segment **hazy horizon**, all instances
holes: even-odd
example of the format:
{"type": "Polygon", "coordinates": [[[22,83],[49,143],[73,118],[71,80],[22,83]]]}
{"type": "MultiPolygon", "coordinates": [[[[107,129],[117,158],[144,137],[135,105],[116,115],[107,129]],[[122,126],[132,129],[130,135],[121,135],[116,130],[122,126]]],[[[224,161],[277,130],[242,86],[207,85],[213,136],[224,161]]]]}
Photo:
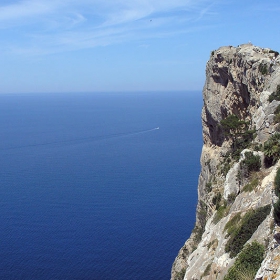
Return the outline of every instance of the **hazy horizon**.
{"type": "Polygon", "coordinates": [[[121,0],[117,1],[83,0],[76,2],[69,0],[21,0],[1,1],[0,8],[0,32],[1,36],[0,55],[2,66],[0,71],[1,93],[78,92],[123,91],[202,90],[205,78],[205,66],[212,50],[228,45],[236,46],[250,41],[254,44],[263,48],[268,47],[278,51],[280,40],[278,23],[280,4],[274,0],[262,1],[234,1],[188,0],[161,1],[157,0],[135,1],[121,0]]]}

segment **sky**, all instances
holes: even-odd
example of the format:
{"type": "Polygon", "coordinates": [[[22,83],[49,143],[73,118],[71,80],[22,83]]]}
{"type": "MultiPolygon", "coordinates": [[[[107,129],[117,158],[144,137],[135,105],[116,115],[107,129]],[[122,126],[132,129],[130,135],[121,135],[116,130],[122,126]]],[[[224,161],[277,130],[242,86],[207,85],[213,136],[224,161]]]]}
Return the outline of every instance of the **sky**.
{"type": "Polygon", "coordinates": [[[1,0],[0,5],[0,93],[81,92],[186,91],[202,90],[205,80],[205,67],[212,50],[229,45],[236,46],[250,41],[255,45],[280,51],[280,30],[279,26],[280,0],[234,0],[167,0],[15,0],[1,0]]]}

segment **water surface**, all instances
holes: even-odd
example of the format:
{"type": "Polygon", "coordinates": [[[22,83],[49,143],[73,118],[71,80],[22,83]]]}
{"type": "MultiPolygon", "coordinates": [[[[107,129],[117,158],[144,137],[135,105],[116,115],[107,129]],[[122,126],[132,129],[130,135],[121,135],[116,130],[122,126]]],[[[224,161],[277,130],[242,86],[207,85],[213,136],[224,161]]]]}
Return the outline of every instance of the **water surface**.
{"type": "Polygon", "coordinates": [[[0,149],[0,226],[0,279],[170,279],[171,266],[179,250],[191,232],[195,221],[195,210],[197,199],[197,185],[199,169],[199,159],[202,145],[200,113],[202,105],[201,92],[169,92],[171,93],[97,94],[76,94],[0,95],[0,130],[1,134],[0,149]]]}

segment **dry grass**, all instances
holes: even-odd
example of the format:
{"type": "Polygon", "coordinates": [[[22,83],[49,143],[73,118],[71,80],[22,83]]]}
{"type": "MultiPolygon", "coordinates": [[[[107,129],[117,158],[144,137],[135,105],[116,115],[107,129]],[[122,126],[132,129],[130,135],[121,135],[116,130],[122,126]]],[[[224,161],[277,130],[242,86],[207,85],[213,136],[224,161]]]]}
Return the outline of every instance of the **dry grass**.
{"type": "Polygon", "coordinates": [[[246,270],[240,270],[237,272],[238,278],[238,279],[243,280],[254,280],[255,278],[255,274],[256,274],[254,270],[248,269],[246,270]]]}

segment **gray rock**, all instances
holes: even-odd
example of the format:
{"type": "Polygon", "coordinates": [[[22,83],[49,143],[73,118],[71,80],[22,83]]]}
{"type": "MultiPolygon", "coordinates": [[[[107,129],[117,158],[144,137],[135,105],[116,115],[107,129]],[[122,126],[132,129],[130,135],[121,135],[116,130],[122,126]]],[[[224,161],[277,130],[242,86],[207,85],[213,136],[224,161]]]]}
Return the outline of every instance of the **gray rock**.
{"type": "MultiPolygon", "coordinates": [[[[244,185],[238,178],[240,167],[240,162],[244,157],[244,153],[249,150],[242,151],[239,161],[232,161],[226,176],[228,154],[232,152],[232,139],[225,136],[219,124],[221,120],[232,114],[249,123],[249,129],[256,129],[255,144],[262,144],[275,132],[274,115],[275,110],[280,103],[279,101],[268,102],[269,96],[275,91],[280,82],[280,55],[275,59],[274,54],[268,49],[264,49],[248,44],[244,44],[237,47],[227,46],[214,51],[206,65],[206,79],[203,91],[204,105],[202,112],[203,147],[201,157],[201,170],[198,187],[198,198],[200,202],[197,207],[196,228],[202,228],[202,234],[201,241],[197,242],[195,230],[179,252],[172,268],[171,279],[175,279],[177,274],[186,268],[185,279],[202,279],[217,279],[222,279],[234,262],[225,251],[225,246],[227,239],[224,229],[227,222],[238,213],[244,214],[250,209],[258,208],[271,203],[276,199],[274,192],[274,178],[280,163],[266,170],[262,165],[261,171],[255,174],[259,184],[250,192],[242,192],[244,185]],[[217,219],[217,210],[212,200],[219,192],[223,197],[221,204],[232,194],[236,195],[235,201],[230,204],[223,216],[217,219]],[[267,65],[268,73],[261,73],[260,64],[267,65]],[[208,192],[205,188],[208,182],[212,182],[212,191],[208,192]],[[206,224],[202,224],[200,217],[202,212],[206,217],[206,224]],[[210,265],[209,275],[204,275],[205,270],[210,265]]],[[[272,212],[257,229],[248,242],[256,240],[266,246],[266,256],[256,276],[257,278],[268,277],[265,279],[280,279],[280,262],[279,229],[273,225],[272,212]]],[[[264,156],[262,152],[253,152],[260,155],[263,163],[264,156]]]]}

